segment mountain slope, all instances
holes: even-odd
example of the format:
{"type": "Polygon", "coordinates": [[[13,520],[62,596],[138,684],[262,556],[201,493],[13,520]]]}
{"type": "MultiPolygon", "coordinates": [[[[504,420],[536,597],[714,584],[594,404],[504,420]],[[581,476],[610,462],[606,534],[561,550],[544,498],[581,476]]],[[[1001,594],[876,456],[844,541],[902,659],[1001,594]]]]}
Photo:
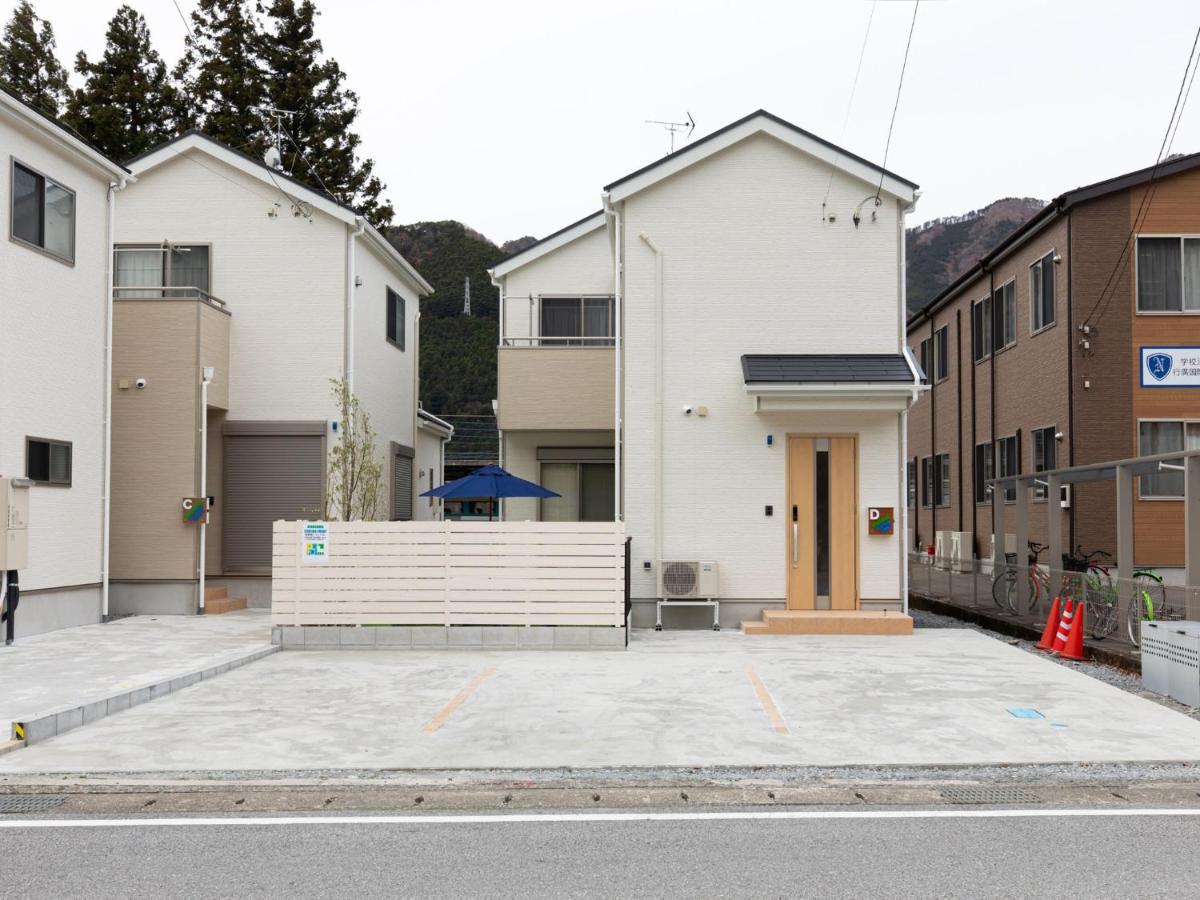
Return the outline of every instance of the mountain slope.
{"type": "Polygon", "coordinates": [[[910,314],[920,309],[1023,222],[1044,207],[1045,202],[1032,198],[1005,198],[960,216],[937,219],[908,230],[906,238],[907,272],[907,300],[910,314]]]}

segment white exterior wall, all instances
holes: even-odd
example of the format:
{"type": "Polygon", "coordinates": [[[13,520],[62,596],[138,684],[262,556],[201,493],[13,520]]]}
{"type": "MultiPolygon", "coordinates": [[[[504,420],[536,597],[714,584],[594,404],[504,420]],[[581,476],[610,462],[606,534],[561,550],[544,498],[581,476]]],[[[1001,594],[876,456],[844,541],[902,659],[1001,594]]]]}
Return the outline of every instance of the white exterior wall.
{"type": "Polygon", "coordinates": [[[740,360],[743,353],[898,353],[901,345],[898,232],[902,224],[894,199],[863,204],[864,222],[856,230],[849,214],[876,187],[838,173],[833,181],[828,208],[838,214],[836,223],[822,223],[821,205],[830,177],[829,167],[768,136],[758,134],[627,199],[623,208],[625,260],[625,518],[633,543],[633,596],[650,598],[657,592],[655,572],[643,572],[641,561],[654,559],[655,256],[638,236],[644,232],[664,254],[663,558],[712,559],[720,564],[722,596],[728,599],[781,600],[786,596],[786,433],[860,434],[860,596],[867,599],[899,599],[899,554],[895,537],[866,539],[866,505],[901,506],[898,414],[894,413],[756,414],[744,386],[740,360]],[[709,417],[683,416],[684,405],[708,405],[709,417]],[[773,518],[763,515],[767,503],[776,507],[773,518]]]}
{"type": "Polygon", "coordinates": [[[440,434],[428,428],[418,428],[415,447],[414,474],[414,483],[417,496],[414,502],[414,518],[418,521],[434,521],[442,519],[442,501],[435,498],[426,498],[418,496],[433,487],[437,487],[444,483],[443,456],[442,452],[443,440],[440,434]]]}
{"type": "Polygon", "coordinates": [[[364,236],[356,240],[355,274],[363,281],[355,290],[354,389],[378,436],[378,446],[386,449],[388,440],[415,449],[416,381],[418,296],[368,244],[364,236]],[[405,300],[405,338],[403,351],[387,340],[386,296],[389,286],[405,300]]]}
{"type": "MultiPolygon", "coordinates": [[[[3,164],[0,198],[5,233],[0,243],[0,405],[0,474],[25,477],[27,435],[72,442],[72,484],[68,487],[36,485],[30,489],[30,567],[19,573],[23,592],[99,584],[102,576],[102,502],[106,303],[105,274],[107,255],[107,187],[112,177],[63,148],[41,131],[13,121],[0,109],[0,160],[3,164]],[[13,158],[76,192],[75,261],[70,265],[11,239],[11,191],[13,158]]],[[[99,620],[99,592],[97,587],[85,604],[66,619],[47,609],[44,619],[55,627],[99,620]]],[[[28,632],[20,623],[35,614],[36,596],[24,600],[17,618],[19,633],[28,632]]]]}
{"type": "Polygon", "coordinates": [[[116,225],[116,243],[211,243],[211,294],[226,302],[231,315],[229,420],[332,420],[337,414],[328,379],[341,376],[344,364],[345,224],[315,209],[310,218],[292,215],[289,201],[280,191],[206,154],[190,151],[145,173],[121,194],[116,225]]]}
{"type": "Polygon", "coordinates": [[[505,325],[503,336],[537,336],[538,330],[536,306],[530,303],[529,297],[537,298],[539,294],[590,294],[607,295],[613,293],[613,267],[611,244],[606,229],[602,226],[585,235],[537,259],[505,276],[503,289],[505,325]]]}

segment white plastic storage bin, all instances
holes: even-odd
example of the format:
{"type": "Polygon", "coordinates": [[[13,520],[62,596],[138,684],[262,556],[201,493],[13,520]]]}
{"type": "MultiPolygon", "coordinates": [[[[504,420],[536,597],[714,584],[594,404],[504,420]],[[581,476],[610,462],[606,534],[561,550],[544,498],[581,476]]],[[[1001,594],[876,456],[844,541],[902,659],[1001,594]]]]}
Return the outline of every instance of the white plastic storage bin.
{"type": "Polygon", "coordinates": [[[1170,637],[1169,696],[1190,707],[1200,707],[1200,622],[1166,622],[1165,626],[1170,637]]]}
{"type": "Polygon", "coordinates": [[[1171,644],[1166,628],[1166,623],[1142,621],[1140,635],[1142,686],[1145,690],[1164,696],[1169,695],[1169,673],[1171,653],[1171,644]]]}

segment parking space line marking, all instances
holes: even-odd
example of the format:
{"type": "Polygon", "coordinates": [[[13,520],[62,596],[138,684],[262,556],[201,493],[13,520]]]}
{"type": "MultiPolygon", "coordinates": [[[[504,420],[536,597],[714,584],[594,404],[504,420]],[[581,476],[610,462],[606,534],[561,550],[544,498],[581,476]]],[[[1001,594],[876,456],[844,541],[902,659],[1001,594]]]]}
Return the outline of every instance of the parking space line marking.
{"type": "Polygon", "coordinates": [[[458,692],[442,710],[422,728],[426,735],[431,735],[441,728],[453,713],[489,678],[496,672],[496,667],[489,666],[477,675],[468,685],[458,692]]]}
{"type": "Polygon", "coordinates": [[[785,721],[772,698],[769,691],[752,666],[747,664],[746,671],[761,705],[776,732],[782,735],[789,735],[790,733],[785,721]]]}

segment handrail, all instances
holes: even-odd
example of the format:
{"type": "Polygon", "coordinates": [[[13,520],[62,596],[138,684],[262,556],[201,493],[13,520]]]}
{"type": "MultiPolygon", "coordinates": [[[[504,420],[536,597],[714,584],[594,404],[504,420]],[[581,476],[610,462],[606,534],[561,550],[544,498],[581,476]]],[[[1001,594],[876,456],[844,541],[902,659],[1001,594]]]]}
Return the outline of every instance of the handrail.
{"type": "Polygon", "coordinates": [[[501,339],[500,347],[556,347],[560,346],[575,347],[613,347],[616,339],[611,336],[530,336],[522,337],[506,336],[501,339]]]}
{"type": "Polygon", "coordinates": [[[164,285],[152,286],[140,285],[142,286],[113,286],[114,299],[178,300],[200,300],[221,309],[226,307],[226,302],[195,286],[168,286],[164,285]]]}

